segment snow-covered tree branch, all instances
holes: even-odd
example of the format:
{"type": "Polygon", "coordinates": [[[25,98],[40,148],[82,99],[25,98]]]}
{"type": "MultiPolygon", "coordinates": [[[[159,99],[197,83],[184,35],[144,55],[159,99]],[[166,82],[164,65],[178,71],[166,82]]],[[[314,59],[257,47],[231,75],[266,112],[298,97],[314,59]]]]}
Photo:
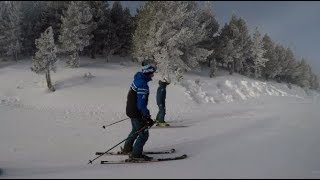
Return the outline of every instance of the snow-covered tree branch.
{"type": "Polygon", "coordinates": [[[149,2],[150,4],[146,5],[145,16],[140,17],[135,35],[138,35],[140,30],[146,32],[145,40],[139,41],[135,45],[136,48],[134,53],[138,56],[138,60],[141,61],[150,58],[157,64],[158,71],[162,77],[171,80],[171,76],[170,75],[174,73],[177,80],[182,78],[184,72],[193,69],[199,68],[199,63],[202,61],[206,61],[206,58],[213,52],[198,46],[198,43],[203,41],[206,36],[205,25],[201,26],[199,21],[200,11],[195,1],[172,1],[162,2],[156,1],[158,2],[149,2]],[[147,27],[143,28],[144,24],[142,25],[143,22],[148,22],[147,27]]]}
{"type": "Polygon", "coordinates": [[[92,32],[96,27],[96,23],[92,21],[92,16],[90,7],[88,3],[84,1],[72,1],[69,6],[62,19],[61,35],[59,36],[59,40],[62,45],[61,50],[70,53],[70,58],[67,62],[68,65],[72,67],[79,67],[79,52],[83,50],[84,47],[89,45],[91,38],[93,37],[92,32]]]}

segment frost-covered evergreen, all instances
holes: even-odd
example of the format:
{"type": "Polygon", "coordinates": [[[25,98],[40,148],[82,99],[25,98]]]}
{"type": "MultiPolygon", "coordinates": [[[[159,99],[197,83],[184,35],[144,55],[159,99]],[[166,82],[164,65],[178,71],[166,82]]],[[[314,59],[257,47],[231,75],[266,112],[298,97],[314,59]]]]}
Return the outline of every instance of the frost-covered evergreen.
{"type": "Polygon", "coordinates": [[[210,45],[210,41],[212,44],[212,41],[218,31],[219,27],[219,25],[216,19],[215,18],[213,11],[213,6],[212,1],[206,1],[205,4],[204,8],[200,10],[200,13],[198,21],[199,21],[201,26],[204,26],[205,32],[204,42],[208,42],[210,45]]]}
{"type": "Polygon", "coordinates": [[[263,42],[263,46],[266,51],[264,55],[264,58],[268,59],[267,63],[266,61],[266,65],[263,69],[263,75],[267,80],[272,79],[278,74],[280,73],[281,69],[279,64],[278,61],[277,55],[275,50],[275,46],[276,46],[270,37],[266,34],[265,34],[262,40],[263,42]]]}
{"type": "Polygon", "coordinates": [[[67,9],[68,1],[21,1],[22,7],[22,12],[23,16],[22,21],[22,47],[23,47],[22,51],[23,55],[31,55],[35,53],[36,49],[34,41],[40,37],[41,33],[45,31],[49,26],[52,26],[54,33],[55,31],[54,37],[56,42],[60,33],[61,19],[62,12],[67,9]]]}
{"type": "MultiPolygon", "coordinates": [[[[4,56],[5,54],[5,50],[4,48],[5,44],[3,43],[3,39],[5,38],[4,34],[0,33],[0,56],[4,56]]],[[[4,1],[0,1],[0,17],[3,17],[4,7],[4,1]]],[[[2,30],[1,28],[0,30],[2,30]]]]}
{"type": "Polygon", "coordinates": [[[296,74],[295,70],[298,65],[298,62],[296,57],[294,56],[293,52],[289,47],[287,50],[287,56],[289,59],[287,67],[286,74],[285,74],[287,78],[286,80],[289,82],[292,82],[295,77],[296,75],[297,77],[297,72],[296,74]]]}
{"type": "Polygon", "coordinates": [[[110,14],[111,21],[112,23],[111,32],[109,36],[110,37],[106,52],[108,57],[113,54],[117,54],[122,55],[124,56],[129,54],[129,50],[131,49],[132,36],[133,30],[133,21],[130,12],[128,8],[123,9],[122,5],[119,1],[115,1],[117,2],[114,2],[110,14]]]}
{"type": "Polygon", "coordinates": [[[3,7],[1,9],[0,29],[0,39],[2,48],[5,55],[13,57],[13,59],[17,61],[18,57],[18,55],[21,51],[21,16],[21,2],[15,1],[5,1],[6,2],[2,3],[3,7]]]}
{"type": "Polygon", "coordinates": [[[157,63],[158,71],[163,78],[171,79],[169,75],[175,73],[177,79],[182,78],[185,71],[199,69],[201,63],[206,63],[210,68],[210,77],[214,76],[217,68],[229,68],[231,75],[234,71],[248,76],[254,73],[256,77],[263,77],[281,82],[293,83],[303,87],[315,89],[319,88],[319,79],[312,71],[310,66],[304,61],[297,61],[292,50],[279,44],[275,44],[268,35],[263,36],[262,42],[259,32],[255,32],[251,39],[245,20],[233,14],[228,24],[223,27],[217,36],[219,27],[212,10],[212,2],[204,2],[204,8],[200,9],[195,1],[187,2],[181,1],[175,2],[147,1],[142,9],[137,10],[137,16],[131,17],[129,8],[123,8],[119,1],[114,2],[111,10],[107,1],[28,1],[24,2],[10,1],[0,1],[0,56],[13,56],[16,60],[18,55],[30,55],[35,53],[37,48],[34,42],[50,25],[54,32],[54,41],[59,43],[58,52],[68,52],[72,58],[66,62],[72,67],[79,67],[79,55],[89,54],[94,58],[96,54],[101,54],[109,59],[110,55],[128,55],[130,52],[134,60],[157,63]]]}
{"type": "Polygon", "coordinates": [[[266,51],[263,47],[263,43],[262,40],[261,35],[258,30],[257,28],[256,28],[253,35],[252,47],[251,51],[252,55],[253,66],[252,66],[254,70],[254,77],[256,78],[261,77],[261,71],[264,66],[265,68],[265,63],[269,60],[265,58],[264,59],[264,55],[266,51]]]}
{"type": "Polygon", "coordinates": [[[156,2],[152,1],[149,5],[150,9],[148,13],[149,17],[140,17],[140,19],[136,33],[138,33],[140,23],[144,21],[149,21],[148,28],[145,29],[147,34],[145,44],[139,44],[144,47],[137,50],[145,50],[147,53],[136,52],[136,54],[146,54],[137,58],[140,62],[148,58],[152,58],[157,65],[159,74],[164,78],[170,81],[171,79],[170,75],[174,73],[178,81],[183,77],[183,72],[198,68],[199,68],[199,62],[204,61],[212,52],[198,46],[197,44],[203,41],[206,35],[205,26],[201,26],[198,20],[200,12],[195,1],[178,1],[156,2]]]}
{"type": "Polygon", "coordinates": [[[61,50],[70,53],[70,59],[66,63],[71,67],[79,67],[79,51],[83,51],[84,47],[88,46],[92,37],[93,37],[92,32],[96,27],[96,25],[93,21],[90,7],[87,1],[71,1],[71,2],[67,10],[63,15],[62,20],[61,35],[59,36],[59,40],[61,43],[61,50]]]}
{"type": "Polygon", "coordinates": [[[147,1],[140,11],[138,11],[136,17],[135,16],[136,21],[135,22],[136,26],[132,39],[132,54],[133,58],[141,62],[145,60],[146,59],[152,59],[153,61],[153,56],[151,52],[152,51],[147,51],[146,48],[145,43],[146,45],[147,40],[151,34],[149,34],[149,30],[151,26],[151,23],[154,21],[155,17],[155,11],[154,2],[148,1],[147,1]]]}
{"type": "Polygon", "coordinates": [[[312,73],[311,82],[311,89],[318,90],[320,90],[319,88],[320,88],[318,76],[317,75],[312,73]]]}
{"type": "Polygon", "coordinates": [[[210,72],[209,76],[212,77],[215,75],[216,69],[216,64],[214,56],[214,49],[216,41],[215,37],[217,32],[218,32],[219,26],[218,22],[217,21],[214,16],[213,10],[212,1],[206,1],[204,7],[201,11],[200,13],[199,20],[201,26],[204,26],[206,33],[204,40],[201,42],[200,41],[201,47],[202,47],[208,50],[213,50],[213,52],[209,57],[208,55],[207,62],[209,68],[210,66],[210,72]]]}
{"type": "Polygon", "coordinates": [[[244,68],[246,64],[248,59],[250,59],[251,54],[250,53],[252,44],[246,23],[242,18],[238,18],[233,14],[229,23],[224,26],[221,30],[217,43],[217,49],[215,55],[216,60],[224,64],[227,64],[230,69],[230,75],[233,71],[245,74],[245,69],[244,68]]]}
{"type": "Polygon", "coordinates": [[[296,76],[298,76],[296,69],[298,65],[298,64],[296,60],[292,50],[289,48],[288,47],[285,51],[286,55],[285,64],[282,65],[282,73],[281,71],[280,76],[283,81],[293,83],[296,76]]]}
{"type": "Polygon", "coordinates": [[[228,35],[232,32],[227,24],[225,24],[225,25],[222,29],[218,38],[217,39],[217,45],[215,49],[215,52],[214,57],[217,62],[221,63],[224,68],[227,64],[227,68],[229,69],[229,73],[232,74],[234,70],[233,65],[234,60],[237,56],[237,52],[234,47],[234,40],[229,37],[232,35],[228,35]]]}
{"type": "Polygon", "coordinates": [[[123,12],[123,16],[122,29],[121,36],[123,40],[121,42],[123,43],[119,52],[118,53],[123,56],[129,55],[130,53],[131,48],[132,44],[132,36],[134,28],[134,24],[133,19],[128,8],[125,8],[123,12]]]}
{"type": "Polygon", "coordinates": [[[40,38],[35,40],[36,48],[38,49],[35,55],[32,59],[32,65],[31,70],[38,74],[45,74],[46,76],[47,85],[50,91],[55,91],[55,89],[51,82],[50,72],[51,70],[55,71],[56,69],[55,62],[56,64],[57,59],[56,52],[57,54],[57,49],[54,42],[54,37],[52,28],[50,25],[50,27],[46,29],[44,33],[42,33],[40,38]]]}
{"type": "Polygon", "coordinates": [[[281,45],[277,44],[279,45],[276,45],[275,49],[276,59],[276,70],[278,71],[273,71],[271,77],[279,81],[279,82],[281,81],[280,76],[283,70],[283,66],[282,65],[286,58],[285,48],[281,45]]]}
{"type": "Polygon", "coordinates": [[[45,31],[44,30],[48,27],[44,27],[44,17],[43,19],[44,12],[46,8],[46,2],[42,1],[23,1],[22,4],[22,15],[23,13],[22,22],[22,32],[23,30],[22,36],[23,40],[22,41],[22,51],[23,55],[31,55],[35,53],[36,49],[35,43],[35,39],[39,38],[41,33],[45,31]]]}
{"type": "Polygon", "coordinates": [[[112,28],[112,26],[110,18],[110,11],[108,2],[104,1],[89,1],[89,4],[91,8],[91,12],[93,16],[93,21],[97,24],[97,28],[93,30],[92,35],[93,33],[93,37],[90,42],[90,46],[87,46],[86,49],[92,58],[96,58],[96,54],[103,54],[103,51],[105,47],[109,45],[109,40],[108,40],[110,32],[112,28]]]}
{"type": "Polygon", "coordinates": [[[70,3],[70,1],[46,1],[46,6],[45,11],[43,14],[44,28],[51,26],[54,32],[54,38],[55,42],[58,42],[58,38],[61,32],[60,31],[62,23],[61,16],[62,16],[64,11],[66,11],[70,3]]]}
{"type": "Polygon", "coordinates": [[[244,66],[247,60],[251,58],[251,51],[252,43],[248,29],[248,28],[244,19],[242,18],[235,18],[236,21],[235,22],[231,21],[232,26],[230,27],[234,28],[235,37],[234,38],[234,45],[238,53],[236,56],[234,63],[235,72],[239,72],[243,74],[248,72],[244,72],[249,69],[246,69],[245,71],[244,66]],[[235,27],[233,25],[234,22],[235,27]]]}
{"type": "Polygon", "coordinates": [[[296,80],[296,84],[297,84],[302,87],[307,88],[311,87],[310,86],[310,81],[311,77],[310,74],[311,70],[310,66],[306,63],[306,60],[302,58],[302,59],[299,64],[299,75],[296,80]]]}

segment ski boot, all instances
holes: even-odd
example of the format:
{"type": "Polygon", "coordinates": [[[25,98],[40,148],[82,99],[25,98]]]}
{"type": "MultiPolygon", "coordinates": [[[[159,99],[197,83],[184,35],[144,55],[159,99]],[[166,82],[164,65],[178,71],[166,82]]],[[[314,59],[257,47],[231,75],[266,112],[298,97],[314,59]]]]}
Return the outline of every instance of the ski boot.
{"type": "Polygon", "coordinates": [[[117,152],[117,154],[130,155],[132,151],[133,150],[127,150],[122,147],[120,147],[120,151],[117,152]]]}
{"type": "Polygon", "coordinates": [[[157,120],[156,121],[156,126],[163,127],[169,126],[171,125],[165,122],[161,122],[157,120]]]}
{"type": "Polygon", "coordinates": [[[131,153],[129,156],[129,159],[125,160],[128,162],[138,162],[149,161],[153,160],[153,157],[148,156],[143,154],[137,156],[133,156],[131,153]]]}

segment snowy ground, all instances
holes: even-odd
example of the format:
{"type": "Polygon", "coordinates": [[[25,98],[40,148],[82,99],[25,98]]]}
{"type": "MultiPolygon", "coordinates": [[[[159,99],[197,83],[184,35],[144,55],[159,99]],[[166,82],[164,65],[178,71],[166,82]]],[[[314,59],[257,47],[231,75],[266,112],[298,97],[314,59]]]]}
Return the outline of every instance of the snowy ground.
{"type": "MultiPolygon", "coordinates": [[[[311,91],[307,93],[302,89],[293,85],[292,90],[285,84],[258,81],[238,75],[232,76],[223,73],[213,79],[190,72],[181,83],[167,86],[167,120],[173,124],[190,125],[186,128],[172,129],[152,129],[145,150],[159,150],[175,148],[178,154],[188,154],[189,158],[184,160],[134,165],[99,165],[100,160],[114,159],[118,157],[102,157],[92,165],[87,165],[88,160],[95,158],[94,152],[107,150],[125,138],[130,130],[130,122],[126,121],[104,129],[100,126],[125,118],[125,108],[126,96],[134,74],[141,67],[128,62],[117,63],[115,57],[114,62],[104,63],[90,60],[82,61],[80,68],[74,69],[64,68],[63,63],[59,65],[57,73],[51,75],[57,91],[51,94],[47,90],[44,76],[37,75],[30,71],[30,62],[20,62],[16,64],[0,64],[0,144],[0,178],[320,178],[320,149],[319,94],[311,91]],[[84,76],[90,72],[92,77],[84,76]]],[[[153,117],[157,114],[155,99],[158,76],[150,84],[151,91],[149,106],[153,117]]]]}

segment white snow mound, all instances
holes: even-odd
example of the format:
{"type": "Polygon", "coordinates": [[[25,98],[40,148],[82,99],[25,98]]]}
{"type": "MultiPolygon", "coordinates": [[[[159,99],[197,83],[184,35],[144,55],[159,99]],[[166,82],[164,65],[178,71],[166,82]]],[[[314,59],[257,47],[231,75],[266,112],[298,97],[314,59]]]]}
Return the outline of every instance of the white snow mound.
{"type": "Polygon", "coordinates": [[[237,75],[239,76],[225,76],[217,77],[213,79],[209,79],[203,78],[202,80],[198,79],[193,80],[191,79],[186,79],[181,81],[180,84],[183,88],[186,95],[191,99],[198,103],[226,103],[246,100],[252,98],[257,98],[263,96],[293,96],[299,98],[303,98],[309,96],[314,96],[314,92],[307,92],[303,89],[297,86],[292,85],[291,90],[288,85],[274,82],[265,82],[257,80],[247,78],[243,76],[237,75]]]}

